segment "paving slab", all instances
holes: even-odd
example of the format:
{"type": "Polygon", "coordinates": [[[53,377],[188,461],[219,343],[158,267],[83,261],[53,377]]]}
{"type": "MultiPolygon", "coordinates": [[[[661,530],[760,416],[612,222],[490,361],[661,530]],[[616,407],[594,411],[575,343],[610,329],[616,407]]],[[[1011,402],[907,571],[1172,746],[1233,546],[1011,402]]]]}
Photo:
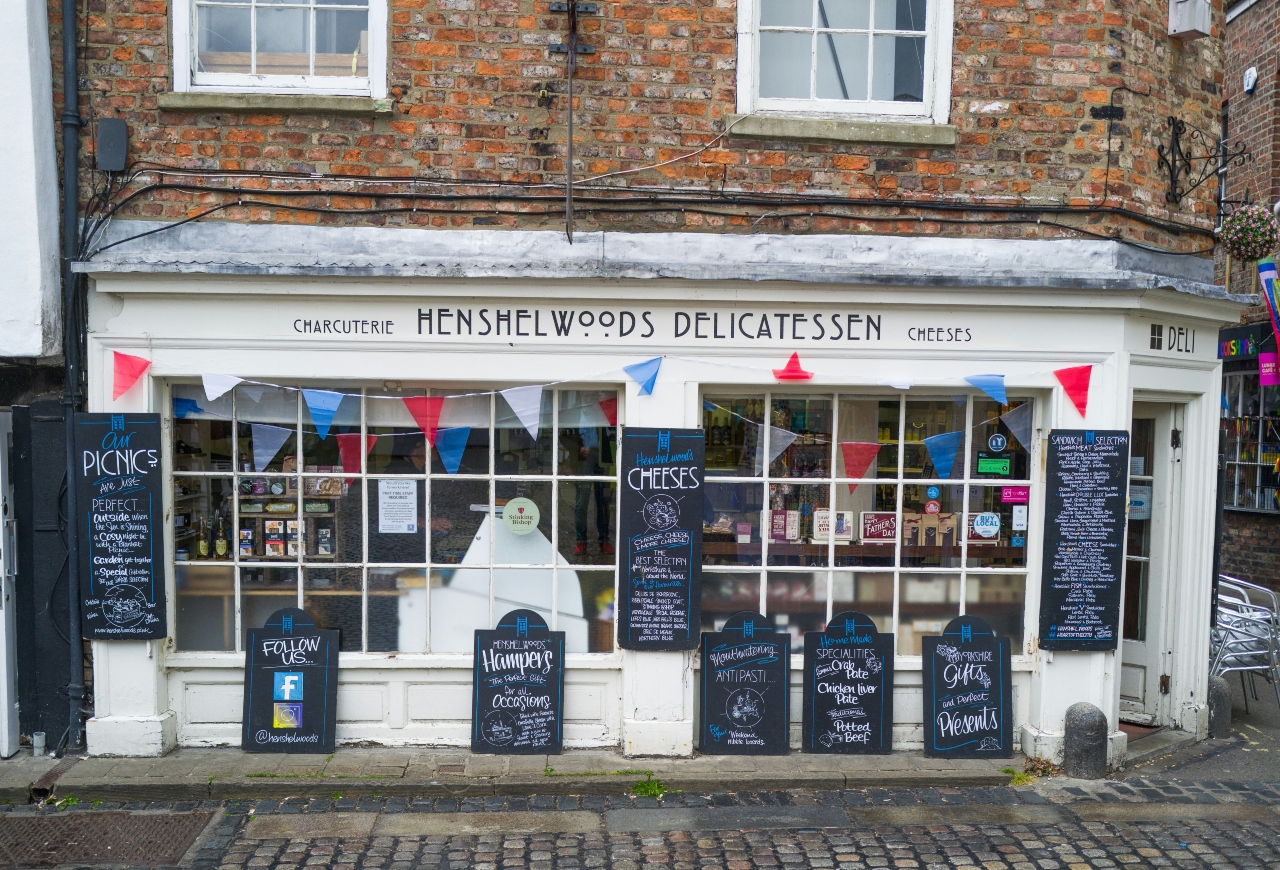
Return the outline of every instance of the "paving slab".
{"type": "Polygon", "coordinates": [[[373,836],[417,837],[442,835],[451,836],[496,834],[517,835],[536,833],[565,834],[594,833],[602,830],[601,817],[597,812],[571,811],[541,812],[521,811],[499,812],[408,814],[379,815],[372,831],[373,836]]]}
{"type": "Polygon", "coordinates": [[[841,807],[723,807],[674,809],[628,809],[610,810],[605,813],[605,828],[611,832],[627,832],[650,831],[654,832],[797,828],[805,829],[824,828],[844,828],[849,826],[849,818],[841,807]]]}

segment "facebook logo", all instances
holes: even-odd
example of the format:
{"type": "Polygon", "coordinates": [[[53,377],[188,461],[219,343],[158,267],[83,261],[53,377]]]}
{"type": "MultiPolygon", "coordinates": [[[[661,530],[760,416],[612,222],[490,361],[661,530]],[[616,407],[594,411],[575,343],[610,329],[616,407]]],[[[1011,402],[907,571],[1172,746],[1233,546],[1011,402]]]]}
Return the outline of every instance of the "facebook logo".
{"type": "Polygon", "coordinates": [[[298,701],[303,699],[303,672],[275,672],[274,677],[274,701],[298,701]]]}

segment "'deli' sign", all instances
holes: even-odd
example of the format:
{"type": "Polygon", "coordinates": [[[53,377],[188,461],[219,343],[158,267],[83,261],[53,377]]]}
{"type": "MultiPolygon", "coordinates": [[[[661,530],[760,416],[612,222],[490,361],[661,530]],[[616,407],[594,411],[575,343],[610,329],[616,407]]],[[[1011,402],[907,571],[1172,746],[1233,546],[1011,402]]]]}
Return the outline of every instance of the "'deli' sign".
{"type": "Polygon", "coordinates": [[[163,513],[160,416],[156,414],[75,414],[75,437],[77,505],[80,512],[80,574],[83,629],[85,636],[98,640],[163,638],[167,635],[164,573],[159,568],[164,546],[159,521],[163,513]]]}
{"type": "Polygon", "coordinates": [[[626,427],[621,438],[622,492],[620,500],[620,532],[625,545],[625,570],[619,601],[618,644],[624,648],[648,650],[688,650],[697,647],[701,594],[701,557],[704,498],[702,486],[706,434],[700,429],[659,429],[626,427]]]}
{"type": "Polygon", "coordinates": [[[309,613],[296,607],[275,611],[262,628],[249,628],[246,644],[246,655],[242,749],[249,752],[332,753],[335,748],[339,631],[320,629],[309,613]]]}
{"type": "Polygon", "coordinates": [[[950,621],[941,636],[924,636],[923,643],[924,731],[926,756],[962,758],[1012,758],[1012,695],[1010,677],[1011,648],[1008,638],[996,636],[982,618],[963,615],[950,621]]]}
{"type": "Polygon", "coordinates": [[[759,613],[739,612],[730,617],[721,631],[702,633],[701,672],[701,749],[704,753],[769,755],[786,754],[788,750],[789,708],[788,666],[791,635],[777,633],[769,620],[759,613]]]}
{"type": "Polygon", "coordinates": [[[859,612],[847,611],[835,615],[823,632],[805,632],[802,743],[804,751],[816,753],[888,754],[892,747],[894,640],[893,634],[880,634],[869,617],[859,612]]]}
{"type": "Polygon", "coordinates": [[[563,741],[563,693],[565,633],[549,631],[545,620],[533,610],[517,609],[503,616],[494,630],[476,630],[474,651],[472,751],[476,753],[507,754],[560,754],[563,741]]]}

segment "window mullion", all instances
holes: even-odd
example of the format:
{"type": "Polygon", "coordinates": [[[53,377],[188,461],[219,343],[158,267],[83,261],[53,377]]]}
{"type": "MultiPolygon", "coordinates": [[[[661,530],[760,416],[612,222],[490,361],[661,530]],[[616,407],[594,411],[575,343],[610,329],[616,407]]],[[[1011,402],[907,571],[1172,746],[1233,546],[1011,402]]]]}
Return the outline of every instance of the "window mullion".
{"type": "Polygon", "coordinates": [[[237,403],[238,389],[233,388],[231,403],[231,437],[233,512],[232,523],[234,530],[233,570],[234,594],[233,618],[235,635],[233,648],[238,652],[242,652],[242,629],[241,625],[242,603],[242,594],[240,556],[240,520],[238,463],[239,459],[237,403]]]}
{"type": "Polygon", "coordinates": [[[764,491],[764,503],[767,511],[762,518],[762,562],[760,568],[759,581],[758,613],[769,616],[765,609],[769,560],[769,544],[771,539],[773,500],[770,473],[770,458],[769,447],[771,439],[772,419],[772,393],[766,390],[762,415],[762,429],[760,443],[760,453],[764,491]],[[764,525],[767,518],[768,526],[764,525]]]}
{"type": "Polygon", "coordinates": [[[551,615],[550,626],[552,631],[558,630],[558,617],[559,545],[559,532],[558,513],[559,509],[558,486],[558,433],[559,391],[552,389],[552,435],[551,448],[552,452],[550,493],[551,503],[551,580],[551,615]]]}
{"type": "Polygon", "coordinates": [[[906,394],[899,394],[899,426],[897,434],[898,448],[898,459],[897,479],[895,483],[895,525],[896,535],[895,548],[892,617],[892,629],[894,636],[894,647],[896,655],[900,613],[902,552],[903,546],[903,512],[904,468],[906,447],[905,438],[906,414],[906,394]]]}
{"type": "Polygon", "coordinates": [[[250,0],[250,67],[250,73],[256,75],[257,73],[257,38],[258,12],[256,0],[250,0]]]}
{"type": "Polygon", "coordinates": [[[960,555],[960,566],[961,580],[959,594],[960,598],[958,612],[961,616],[966,613],[967,591],[967,552],[969,544],[970,486],[970,464],[974,398],[971,393],[967,398],[965,412],[965,436],[962,443],[964,464],[962,478],[962,496],[961,503],[962,513],[960,527],[956,530],[960,537],[961,550],[960,555]]]}
{"type": "Polygon", "coordinates": [[[367,477],[367,389],[362,386],[360,394],[359,457],[358,478],[360,484],[363,504],[361,529],[362,545],[360,562],[362,578],[361,592],[362,604],[362,651],[368,651],[369,578],[368,573],[369,551],[369,485],[367,477]]]}
{"type": "Polygon", "coordinates": [[[839,435],[839,393],[832,396],[831,439],[829,455],[828,538],[827,586],[825,618],[823,625],[823,629],[832,619],[835,560],[835,539],[834,534],[837,518],[837,442],[839,435]]]}

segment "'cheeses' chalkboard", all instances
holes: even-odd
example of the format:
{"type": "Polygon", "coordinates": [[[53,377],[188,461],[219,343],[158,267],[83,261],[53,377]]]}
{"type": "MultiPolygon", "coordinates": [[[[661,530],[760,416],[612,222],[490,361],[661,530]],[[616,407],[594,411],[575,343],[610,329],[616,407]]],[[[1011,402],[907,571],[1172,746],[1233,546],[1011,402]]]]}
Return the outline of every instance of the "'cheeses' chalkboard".
{"type": "Polygon", "coordinates": [[[1010,677],[1011,648],[1008,638],[996,637],[984,620],[973,616],[961,616],[948,623],[942,636],[923,636],[923,676],[925,756],[934,757],[971,758],[1009,758],[1013,754],[1012,697],[1010,677]]]}
{"type": "Polygon", "coordinates": [[[788,753],[789,707],[789,662],[790,634],[778,634],[768,619],[758,613],[740,612],[730,617],[721,631],[702,633],[701,670],[701,751],[711,754],[775,755],[788,753]]]}
{"type": "Polygon", "coordinates": [[[1049,437],[1045,523],[1040,604],[1040,648],[1050,650],[1113,650],[1117,648],[1120,598],[1121,594],[1130,436],[1126,430],[1053,430],[1049,437]]]}
{"type": "Polygon", "coordinates": [[[622,460],[622,493],[620,501],[620,529],[626,552],[625,572],[619,602],[618,643],[624,648],[650,650],[687,650],[697,647],[700,620],[702,527],[704,502],[703,483],[705,435],[701,429],[627,428],[623,432],[619,453],[622,460]]]}
{"type": "Polygon", "coordinates": [[[494,630],[476,630],[473,681],[473,711],[472,752],[512,755],[525,754],[560,754],[563,741],[563,693],[565,632],[550,632],[544,619],[533,610],[519,609],[504,615],[494,630]]]}
{"type": "Polygon", "coordinates": [[[81,515],[79,550],[83,634],[97,640],[162,638],[166,636],[166,593],[162,566],[164,545],[159,520],[163,513],[160,416],[156,414],[75,414],[75,436],[77,505],[81,515]]]}
{"type": "Polygon", "coordinates": [[[834,615],[824,631],[804,633],[803,729],[802,744],[805,752],[852,754],[888,754],[892,747],[894,635],[879,633],[869,617],[859,612],[847,611],[834,615]]]}
{"type": "Polygon", "coordinates": [[[242,749],[249,752],[332,753],[335,746],[339,632],[319,628],[310,613],[296,608],[284,608],[271,615],[262,628],[252,628],[247,631],[242,749]]]}

